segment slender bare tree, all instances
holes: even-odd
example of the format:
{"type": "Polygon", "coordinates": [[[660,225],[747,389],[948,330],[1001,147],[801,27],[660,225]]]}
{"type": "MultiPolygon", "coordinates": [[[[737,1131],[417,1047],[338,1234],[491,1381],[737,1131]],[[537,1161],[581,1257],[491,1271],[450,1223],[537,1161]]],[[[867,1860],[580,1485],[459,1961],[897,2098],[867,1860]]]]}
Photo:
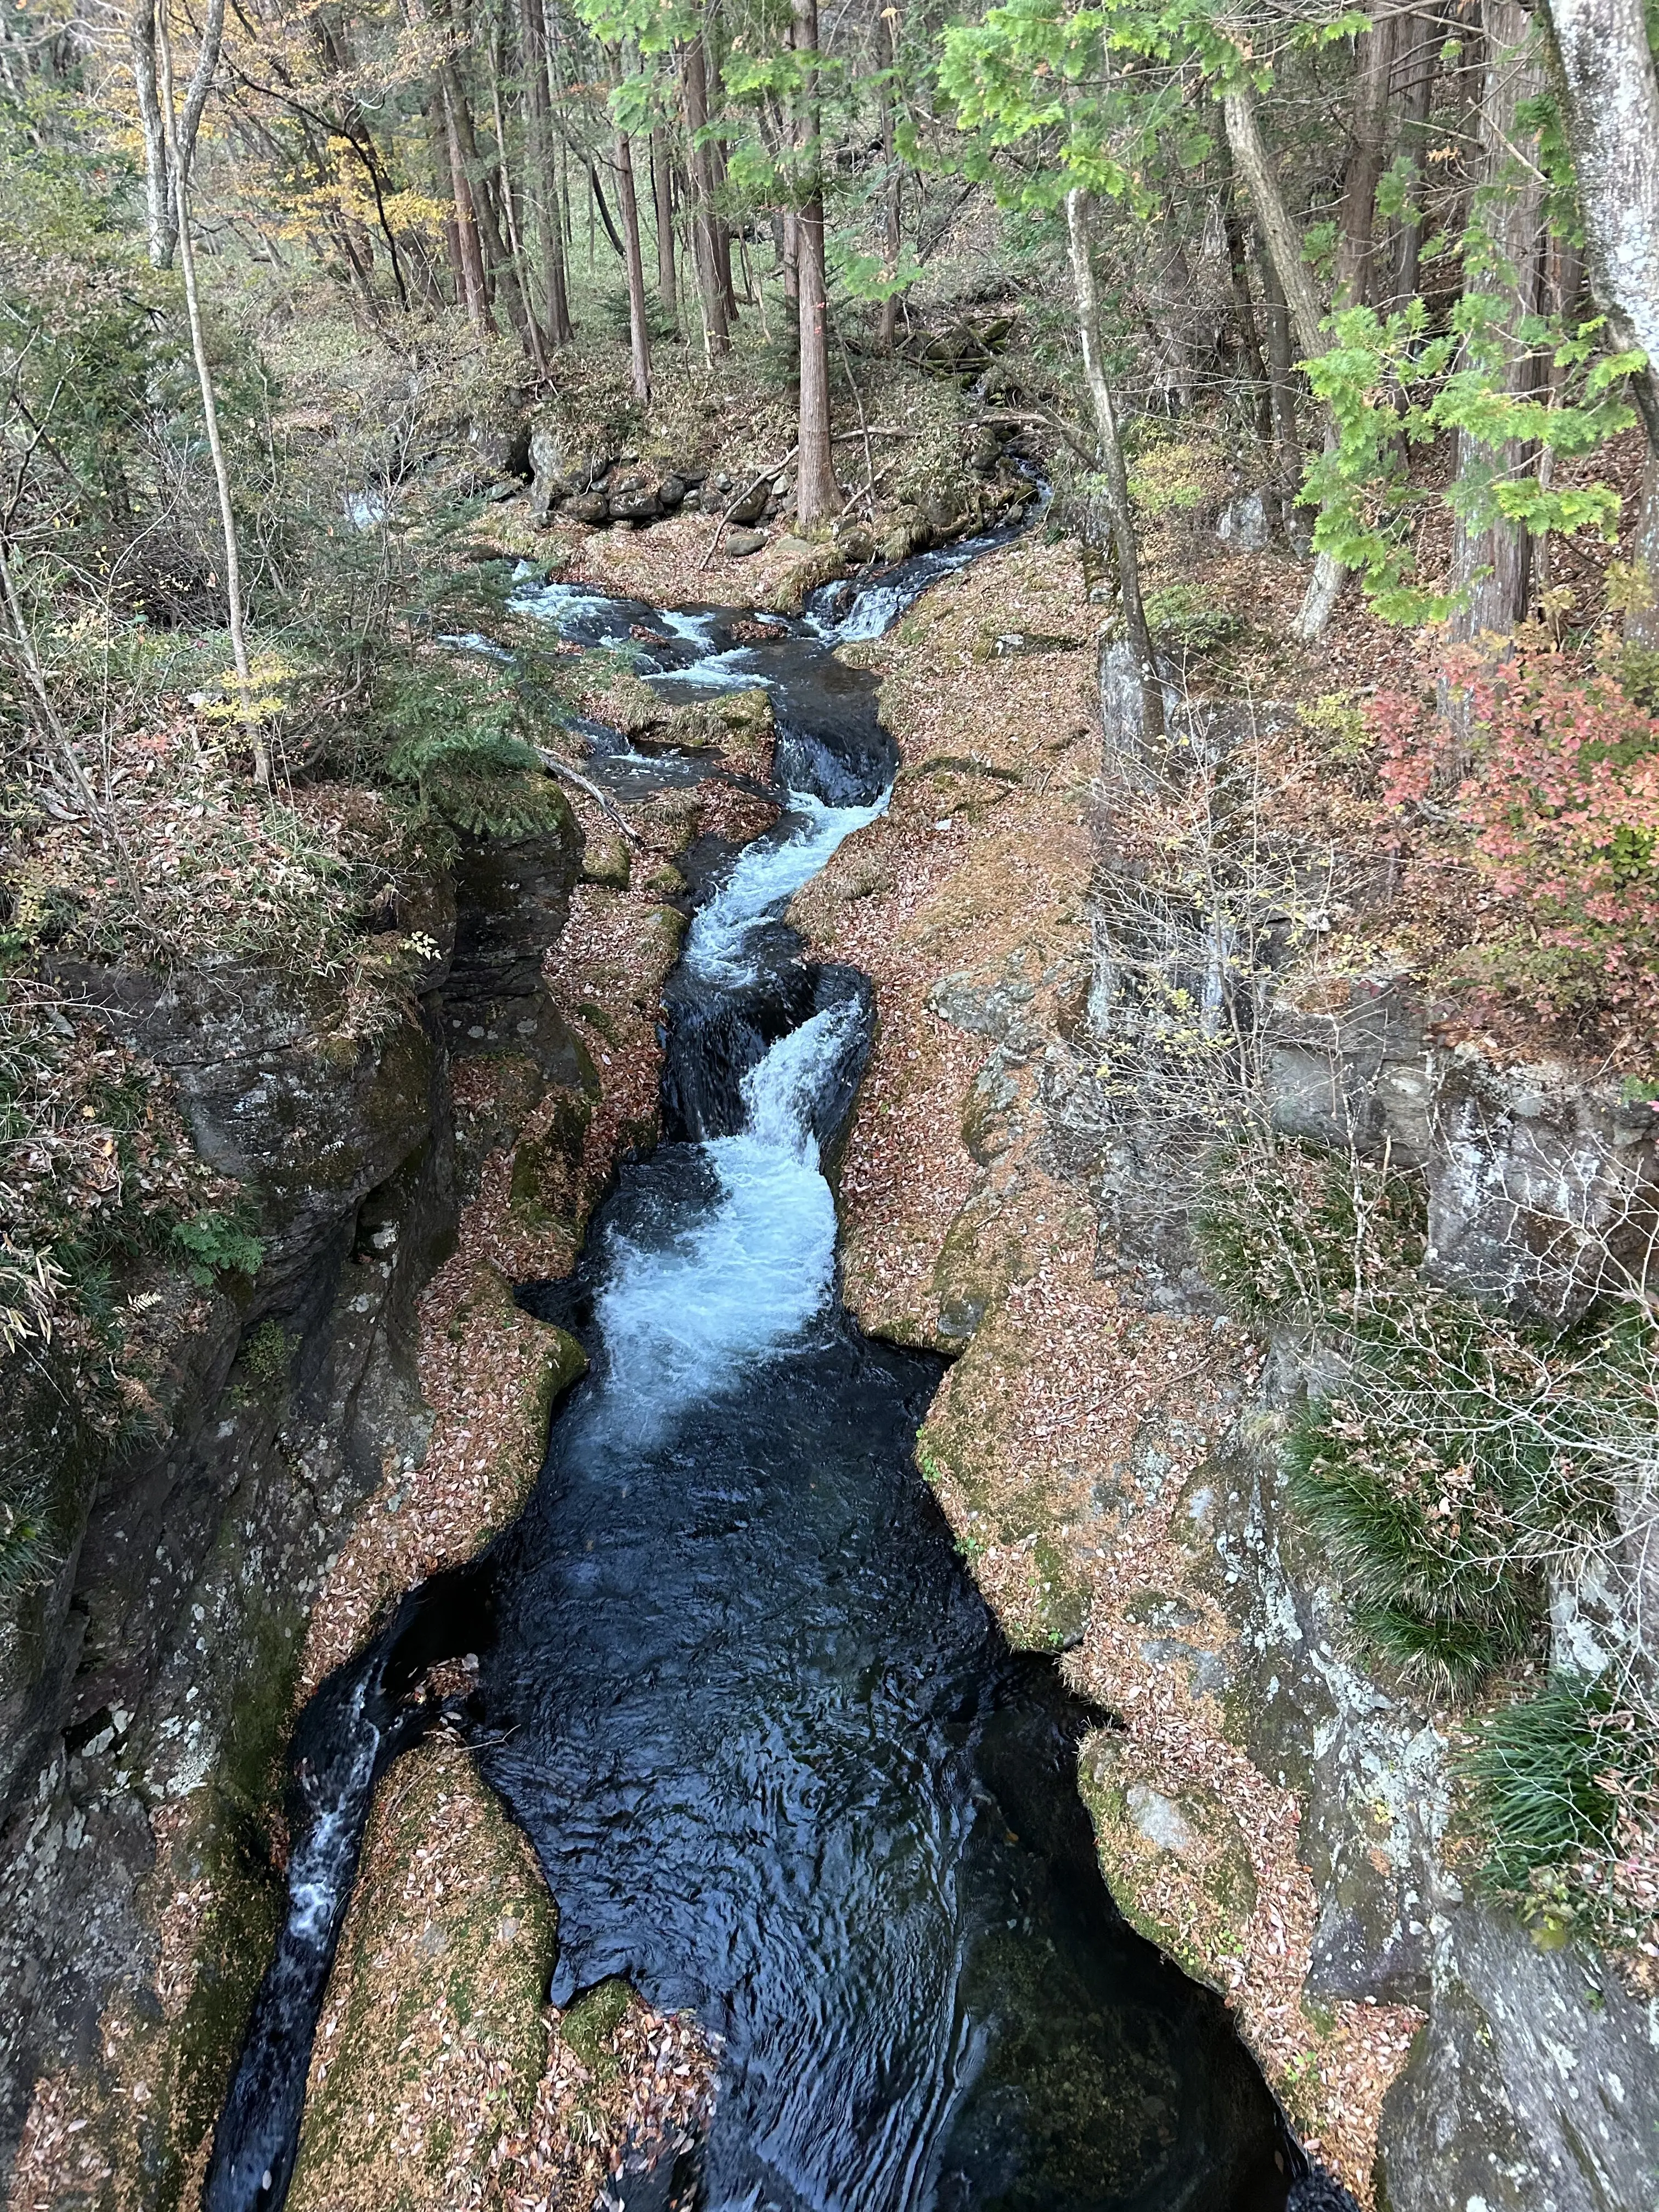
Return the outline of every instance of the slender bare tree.
{"type": "Polygon", "coordinates": [[[144,146],[148,243],[150,260],[158,268],[171,267],[179,236],[178,162],[180,154],[186,162],[192,160],[202,118],[219,64],[225,19],[225,0],[209,0],[204,15],[200,48],[181,112],[170,121],[165,113],[159,76],[160,11],[166,0],[137,0],[130,21],[130,50],[144,146]]]}
{"type": "Polygon", "coordinates": [[[174,103],[167,0],[161,0],[154,16],[158,69],[157,83],[173,186],[173,211],[190,330],[219,505],[226,569],[226,592],[240,717],[248,738],[256,783],[267,793],[272,786],[270,753],[255,706],[244,620],[239,538],[204,326],[189,209],[191,154],[180,138],[174,103]]]}
{"type": "Polygon", "coordinates": [[[1092,256],[1092,197],[1079,188],[1066,195],[1067,231],[1085,376],[1096,425],[1101,475],[1108,507],[1127,641],[1133,659],[1140,695],[1140,715],[1144,732],[1152,737],[1162,732],[1164,724],[1162,685],[1156,669],[1140,586],[1136,540],[1127,486],[1127,468],[1109,386],[1102,360],[1098,295],[1092,256]]]}

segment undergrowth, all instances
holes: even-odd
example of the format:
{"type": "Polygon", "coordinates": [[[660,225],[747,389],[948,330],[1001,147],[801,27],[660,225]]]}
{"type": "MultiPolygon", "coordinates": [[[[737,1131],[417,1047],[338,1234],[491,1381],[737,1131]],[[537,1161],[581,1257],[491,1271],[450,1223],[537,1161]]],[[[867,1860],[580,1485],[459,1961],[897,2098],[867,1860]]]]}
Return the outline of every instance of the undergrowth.
{"type": "Polygon", "coordinates": [[[1280,1139],[1220,1155],[1196,1234],[1206,1273],[1255,1322],[1301,1332],[1318,1347],[1321,1381],[1291,1413],[1282,1462],[1295,1515],[1346,1587],[1355,1638],[1370,1662],[1437,1700],[1503,1699],[1471,1724],[1462,1771],[1489,1887],[1554,1927],[1581,1920],[1644,1958],[1658,1902],[1659,1730],[1638,1622],[1596,1680],[1557,1674],[1529,1691],[1547,1656],[1551,1588],[1571,1586],[1595,1558],[1619,1571],[1630,1530],[1647,1525],[1659,1486],[1659,1330],[1644,1305],[1629,1297],[1605,1298],[1569,1326],[1552,1331],[1424,1280],[1427,1207],[1421,1182],[1335,1151],[1280,1139]]]}

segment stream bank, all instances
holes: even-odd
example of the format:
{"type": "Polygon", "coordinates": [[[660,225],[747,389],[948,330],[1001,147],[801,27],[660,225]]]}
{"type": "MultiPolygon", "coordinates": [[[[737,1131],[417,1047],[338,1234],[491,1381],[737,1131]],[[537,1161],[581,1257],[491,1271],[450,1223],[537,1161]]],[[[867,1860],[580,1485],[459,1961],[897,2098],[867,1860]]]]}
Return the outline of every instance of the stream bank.
{"type": "MultiPolygon", "coordinates": [[[[920,1437],[921,1457],[979,1580],[1015,1639],[1063,1652],[1066,1676],[1126,1723],[1084,1745],[1080,1775],[1113,1893],[1137,1925],[1228,2000],[1300,2130],[1363,2203],[1410,2212],[1556,2205],[1636,2211],[1653,2200],[1659,2118],[1659,2029],[1605,1959],[1480,1900],[1452,1824],[1451,1717],[1376,1678],[1356,1656],[1344,1597],[1286,1506],[1276,1445],[1309,1371],[1304,1345],[1261,1341],[1228,1319],[1196,1267],[1169,1128],[1125,1103],[1124,1037],[1135,1015],[1133,955],[1110,922],[1145,860],[1124,857],[1121,794],[1169,771],[1120,714],[1121,691],[1079,604],[1074,548],[1024,543],[939,589],[870,654],[903,760],[893,805],[797,902],[793,916],[820,951],[866,967],[884,1013],[841,1178],[848,1301],[866,1328],[958,1354],[920,1437]]],[[[1279,1126],[1330,1144],[1356,1124],[1425,1172],[1437,1262],[1449,1280],[1552,1309],[1584,1243],[1534,1231],[1561,1188],[1576,1194],[1584,1233],[1619,1225],[1626,1184],[1654,1186],[1651,1127],[1606,1084],[1567,1069],[1491,1066],[1471,1044],[1437,1040],[1423,1008],[1367,974],[1279,1009],[1263,1054],[1279,1126]]],[[[1251,719],[1223,705],[1174,725],[1190,759],[1226,743],[1251,719]]],[[[1578,1633],[1565,1596],[1558,1633],[1578,1633]]]]}
{"type": "MultiPolygon", "coordinates": [[[[455,863],[404,885],[398,925],[430,944],[419,998],[391,1035],[356,1044],[327,1030],[328,996],[250,971],[169,981],[89,969],[70,980],[86,1009],[174,1079],[198,1150],[256,1197],[268,1257],[252,1297],[216,1289],[157,1392],[161,1435],[135,1452],[58,1434],[47,1395],[43,1449],[80,1499],[75,1542],[5,1659],[9,1804],[1,1878],[4,1910],[3,2182],[12,2206],[176,2206],[200,2190],[211,2131],[279,1913],[288,1841],[281,1774],[295,1703],[410,1581],[472,1551],[515,1511],[540,1460],[550,1405],[580,1363],[573,1344],[514,1306],[507,1282],[567,1267],[619,1153],[655,1136],[660,988],[685,927],[677,860],[702,840],[742,842],[773,817],[755,782],[769,763],[770,718],[763,696],[728,702],[730,763],[704,738],[687,779],[601,809],[580,793],[544,836],[462,842],[455,863]]],[[[508,1881],[521,1848],[480,1785],[450,1768],[451,1796],[474,1802],[482,1857],[508,1881]]],[[[538,1999],[528,2022],[509,2007],[501,2033],[546,2043],[538,1999]]],[[[618,2033],[650,2040],[631,2014],[618,2033]]]]}
{"type": "MultiPolygon", "coordinates": [[[[1315,1565],[1298,1556],[1274,1497],[1262,1416],[1271,1416],[1295,1376],[1264,1372],[1242,1334],[1190,1307],[1191,1285],[1115,1263],[1100,1233],[1111,1116],[1094,1091],[1100,952],[1091,928],[1099,730],[1093,641],[1079,620],[1071,549],[1013,548],[942,586],[889,642],[842,649],[884,677],[884,715],[904,756],[889,817],[850,842],[795,909],[819,949],[863,966],[881,992],[882,1020],[839,1178],[848,1304],[879,1334],[959,1358],[921,1440],[924,1462],[963,1548],[1015,1641],[1064,1651],[1068,1677],[1129,1722],[1085,1749],[1085,1789],[1117,1896],[1139,1924],[1199,1977],[1229,1991],[1243,2027],[1303,2127],[1363,2197],[1379,2169],[1395,2207],[1578,2202],[1555,2160],[1577,2087],[1543,2041],[1589,2049],[1603,2080],[1618,2079],[1637,2117],[1604,2106],[1595,2124],[1640,2156],[1646,2022],[1617,1992],[1591,1984],[1572,1951],[1542,1954],[1488,1914],[1429,1916],[1442,1747],[1432,1724],[1395,1705],[1342,1660],[1340,1609],[1315,1565]]],[[[453,1095],[473,1114],[461,1157],[484,1163],[471,1249],[537,1273],[526,1210],[549,1214],[544,1249],[574,1250],[574,1212],[605,1181],[595,1121],[618,1133],[651,1111],[657,1087],[653,1000],[678,935],[676,921],[610,928],[607,898],[638,879],[642,910],[678,914],[609,821],[594,818],[586,852],[598,884],[572,887],[589,956],[605,971],[601,990],[576,980],[562,1019],[612,1085],[597,1111],[579,1058],[551,1082],[513,1066],[522,1008],[454,1070],[453,1095]],[[511,1133],[539,1109],[530,1166],[511,1133]],[[593,1016],[633,1039],[619,1056],[593,1016]]],[[[516,1327],[495,1290],[459,1266],[440,1308],[453,1389],[453,1447],[407,1553],[360,1524],[317,1664],[349,1646],[410,1563],[460,1556],[507,1516],[534,1465],[516,1454],[503,1487],[489,1454],[461,1447],[513,1412],[464,1403],[475,1310],[490,1330],[516,1327]],[[495,1495],[480,1506],[459,1490],[481,1455],[495,1495]]],[[[161,2201],[126,2185],[153,2071],[115,2076],[124,2134],[89,2117],[67,2071],[42,2082],[19,2203],[161,2201]],[[88,2140],[118,2144],[124,2172],[87,2174],[88,2140]]],[[[143,1962],[163,2010],[201,1981],[188,1923],[170,1969],[143,1962]]],[[[382,1528],[399,1519],[421,1457],[383,1471],[382,1528]]],[[[410,1899],[416,1942],[434,1924],[429,1899],[410,1899]]],[[[108,2012],[106,2068],[131,2031],[108,2012]]],[[[503,2039],[480,2054],[486,2070],[504,2062],[503,2039]]]]}

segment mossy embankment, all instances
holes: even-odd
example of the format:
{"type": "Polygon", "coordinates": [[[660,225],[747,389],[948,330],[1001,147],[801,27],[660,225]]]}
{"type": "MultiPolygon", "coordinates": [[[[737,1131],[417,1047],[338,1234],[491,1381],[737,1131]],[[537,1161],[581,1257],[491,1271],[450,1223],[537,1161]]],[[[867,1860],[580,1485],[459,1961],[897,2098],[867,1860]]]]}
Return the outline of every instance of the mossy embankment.
{"type": "Polygon", "coordinates": [[[888,815],[849,842],[792,910],[817,952],[859,963],[876,981],[880,1023],[840,1176],[846,1297],[866,1328],[957,1354],[920,1437],[919,1457],[982,1588],[1014,1641],[1059,1652],[1069,1679],[1122,1722],[1085,1745],[1080,1773],[1109,1884],[1132,1920],[1187,1968],[1227,1994],[1270,2079],[1327,2160],[1367,2197],[1382,2098],[1408,2049],[1418,2016],[1399,2007],[1302,2002],[1319,1900],[1302,1857],[1297,1791],[1250,1759],[1229,1703],[1237,1628],[1210,1571],[1216,1451],[1249,1401],[1258,1364],[1244,1332],[1203,1316],[1148,1306],[1102,1224],[1112,1132],[1099,1107],[1093,896],[1103,835],[1097,623],[1073,544],[1025,540],[933,589],[880,644],[854,649],[880,673],[882,717],[900,744],[902,765],[888,815]]]}
{"type": "MultiPolygon", "coordinates": [[[[283,1757],[297,1703],[324,1671],[355,1650],[411,1580],[473,1553],[517,1513],[541,1463],[550,1406],[580,1370],[574,1341],[516,1309],[512,1283],[567,1271],[619,1158],[656,1136],[661,989],[685,927],[685,885],[674,861],[698,837],[743,842],[775,816],[753,784],[770,767],[770,711],[751,695],[699,732],[708,773],[697,786],[608,812],[581,795],[533,835],[461,841],[449,902],[422,902],[425,997],[345,1057],[272,987],[216,993],[227,1059],[186,1069],[187,1107],[210,1129],[222,1107],[236,1141],[215,1157],[294,1199],[276,1228],[279,1291],[216,1300],[219,1350],[170,1401],[173,1427],[136,1496],[108,1489],[111,1544],[123,1512],[186,1500],[179,1539],[161,1538],[167,1588],[153,1574],[155,1650],[129,1650],[133,1616],[94,1603],[106,1656],[102,1698],[43,1775],[5,1874],[20,1989],[44,1997],[14,2022],[21,2141],[11,2188],[15,2204],[169,2207],[190,2202],[283,1902],[283,1757]]],[[[540,1986],[507,1977],[490,1991],[491,2033],[547,2057],[540,1986]]],[[[377,1816],[386,1849],[432,1872],[429,1793],[416,1791],[377,1816]]],[[[631,2048],[686,2033],[634,2007],[624,2038],[631,2048]]],[[[375,2107],[390,2126],[411,2108],[394,2069],[375,2107]]],[[[452,1747],[450,1806],[485,1802],[452,1747]]],[[[356,1990],[375,1979],[351,1930],[340,1967],[356,1990]]],[[[494,1864],[503,1824],[479,1814],[479,1850],[494,1864]]],[[[64,1585],[98,1587],[86,1552],[64,1585]]],[[[614,679],[612,656],[594,655],[596,693],[614,679]]],[[[189,1000],[179,1031],[200,1048],[189,1000]]],[[[536,2137],[545,2166],[556,2125],[536,2137]]],[[[602,2169],[609,2136],[587,2144],[602,2169]]],[[[471,2186],[489,2180],[480,2149],[471,2186]]]]}

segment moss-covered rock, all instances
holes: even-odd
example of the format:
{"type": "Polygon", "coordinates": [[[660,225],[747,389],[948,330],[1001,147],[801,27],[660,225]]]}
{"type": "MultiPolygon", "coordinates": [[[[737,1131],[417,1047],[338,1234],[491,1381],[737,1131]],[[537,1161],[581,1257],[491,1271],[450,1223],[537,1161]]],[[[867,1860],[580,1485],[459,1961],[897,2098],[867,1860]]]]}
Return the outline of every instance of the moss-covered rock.
{"type": "Polygon", "coordinates": [[[477,2200],[496,2144],[527,2124],[548,2056],[544,2002],[556,1951],[556,1913],[526,1839],[513,1825],[459,1742],[437,1738],[410,1753],[382,1779],[370,1817],[361,1870],[317,2033],[303,2127],[288,2203],[297,2212],[410,2212],[477,2200]]]}

